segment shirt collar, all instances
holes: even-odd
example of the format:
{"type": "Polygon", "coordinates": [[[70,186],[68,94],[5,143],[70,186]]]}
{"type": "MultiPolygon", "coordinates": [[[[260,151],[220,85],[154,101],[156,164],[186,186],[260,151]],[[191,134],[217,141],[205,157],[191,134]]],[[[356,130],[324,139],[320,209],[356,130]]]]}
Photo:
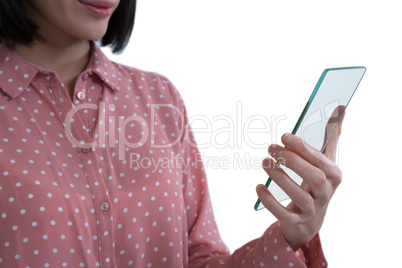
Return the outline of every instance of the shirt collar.
{"type": "MultiPolygon", "coordinates": [[[[40,67],[25,60],[14,51],[3,44],[0,44],[0,88],[12,98],[15,98],[24,91],[38,74],[43,74],[48,75],[55,72],[40,67]]],[[[82,73],[91,73],[96,74],[112,91],[119,91],[119,83],[121,74],[118,70],[118,65],[112,62],[106,57],[98,46],[93,42],[91,42],[91,56],[88,65],[82,73]]]]}
{"type": "Polygon", "coordinates": [[[25,90],[39,71],[39,70],[32,65],[27,62],[21,57],[16,53],[1,43],[0,48],[0,88],[12,98],[16,97],[25,90]]]}
{"type": "Polygon", "coordinates": [[[118,65],[107,58],[99,47],[94,43],[96,42],[91,42],[91,57],[88,65],[86,69],[99,76],[99,77],[107,86],[113,90],[118,91],[120,90],[119,83],[121,74],[117,68],[118,65]]]}

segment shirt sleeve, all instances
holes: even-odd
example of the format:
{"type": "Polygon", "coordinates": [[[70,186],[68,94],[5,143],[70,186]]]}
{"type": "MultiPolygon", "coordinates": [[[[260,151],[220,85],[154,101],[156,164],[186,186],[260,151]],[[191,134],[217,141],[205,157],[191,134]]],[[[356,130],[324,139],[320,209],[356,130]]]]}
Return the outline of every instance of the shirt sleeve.
{"type": "Polygon", "coordinates": [[[188,267],[194,268],[203,267],[282,267],[327,267],[327,263],[323,254],[320,239],[318,234],[308,243],[294,253],[279,229],[280,223],[276,222],[269,227],[261,237],[246,244],[231,254],[226,246],[220,237],[213,213],[205,172],[200,154],[195,142],[193,133],[187,123],[187,119],[186,110],[180,96],[173,87],[173,92],[175,103],[179,110],[183,112],[183,120],[185,124],[183,136],[180,145],[180,155],[183,159],[182,176],[182,188],[185,206],[187,229],[187,244],[182,246],[188,250],[188,267]]]}

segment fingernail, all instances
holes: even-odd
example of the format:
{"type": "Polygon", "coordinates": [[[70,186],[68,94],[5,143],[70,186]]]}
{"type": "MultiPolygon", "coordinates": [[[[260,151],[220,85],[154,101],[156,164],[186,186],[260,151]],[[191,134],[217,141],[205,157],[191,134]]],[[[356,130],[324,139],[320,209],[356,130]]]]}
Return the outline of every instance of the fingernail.
{"type": "Polygon", "coordinates": [[[284,135],[283,139],[284,143],[290,146],[294,146],[296,142],[296,138],[293,136],[295,135],[289,134],[288,133],[284,135]]]}
{"type": "Polygon", "coordinates": [[[281,155],[282,151],[282,148],[280,146],[276,145],[271,145],[268,149],[269,154],[273,157],[276,158],[277,158],[281,155]]]}
{"type": "Polygon", "coordinates": [[[262,196],[261,197],[265,195],[266,193],[266,189],[264,185],[261,184],[257,186],[257,190],[258,196],[262,196]]]}
{"type": "Polygon", "coordinates": [[[271,170],[272,169],[272,165],[270,160],[267,158],[263,160],[262,164],[263,168],[267,170],[271,170]]]}

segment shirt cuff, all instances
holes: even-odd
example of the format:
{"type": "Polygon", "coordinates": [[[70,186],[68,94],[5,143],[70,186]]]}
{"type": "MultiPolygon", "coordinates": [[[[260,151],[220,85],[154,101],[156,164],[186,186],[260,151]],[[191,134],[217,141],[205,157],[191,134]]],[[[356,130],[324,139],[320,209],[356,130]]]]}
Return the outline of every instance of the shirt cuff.
{"type": "Polygon", "coordinates": [[[328,265],[324,255],[319,235],[318,233],[310,242],[301,247],[302,252],[303,250],[305,261],[307,267],[327,267],[328,265]]]}
{"type": "Polygon", "coordinates": [[[280,229],[280,223],[276,222],[269,227],[261,238],[262,246],[260,249],[264,252],[259,256],[264,256],[264,263],[270,264],[274,267],[327,267],[327,263],[325,258],[323,252],[319,236],[318,234],[308,243],[296,251],[292,250],[282,233],[280,229]]]}

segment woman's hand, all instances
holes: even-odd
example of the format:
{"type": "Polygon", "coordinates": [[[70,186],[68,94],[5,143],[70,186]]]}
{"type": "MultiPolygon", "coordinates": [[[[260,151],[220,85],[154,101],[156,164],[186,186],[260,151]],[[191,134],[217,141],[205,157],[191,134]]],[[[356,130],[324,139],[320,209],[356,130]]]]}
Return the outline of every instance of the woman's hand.
{"type": "MultiPolygon", "coordinates": [[[[269,152],[274,159],[268,158],[263,160],[263,168],[268,173],[271,178],[292,200],[286,208],[278,202],[264,185],[257,185],[257,193],[263,205],[279,220],[281,230],[285,238],[294,251],[310,241],[318,232],[322,226],[328,205],[330,200],[341,181],[341,172],[335,163],[337,143],[343,119],[343,116],[336,127],[323,153],[310,146],[298,137],[290,134],[286,134],[282,137],[282,141],[287,148],[277,145],[270,145],[269,152]],[[306,185],[303,189],[291,179],[289,177],[276,162],[277,161],[295,172],[303,179],[306,185]]],[[[327,126],[327,131],[332,130],[330,121],[327,126]]]]}

